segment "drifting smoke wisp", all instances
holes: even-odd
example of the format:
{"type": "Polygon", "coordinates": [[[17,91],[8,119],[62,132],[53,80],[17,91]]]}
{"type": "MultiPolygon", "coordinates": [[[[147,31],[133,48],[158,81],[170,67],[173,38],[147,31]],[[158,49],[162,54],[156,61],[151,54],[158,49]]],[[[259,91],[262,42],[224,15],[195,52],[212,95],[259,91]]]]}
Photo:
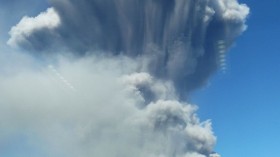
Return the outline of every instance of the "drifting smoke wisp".
{"type": "MultiPolygon", "coordinates": [[[[50,0],[51,8],[35,17],[25,17],[15,26],[11,28],[8,44],[30,52],[30,56],[24,56],[28,63],[20,66],[19,70],[14,69],[8,76],[6,73],[0,74],[0,93],[2,97],[0,101],[0,127],[3,132],[0,136],[13,137],[19,134],[28,138],[28,143],[41,152],[46,156],[89,157],[194,157],[210,157],[217,139],[213,134],[210,121],[201,122],[195,113],[197,107],[184,102],[184,98],[194,89],[202,86],[207,79],[220,65],[223,70],[225,52],[239,35],[246,29],[245,21],[249,10],[247,6],[240,4],[235,0],[62,0],[50,0]]],[[[7,71],[5,65],[1,71],[7,71]]]]}

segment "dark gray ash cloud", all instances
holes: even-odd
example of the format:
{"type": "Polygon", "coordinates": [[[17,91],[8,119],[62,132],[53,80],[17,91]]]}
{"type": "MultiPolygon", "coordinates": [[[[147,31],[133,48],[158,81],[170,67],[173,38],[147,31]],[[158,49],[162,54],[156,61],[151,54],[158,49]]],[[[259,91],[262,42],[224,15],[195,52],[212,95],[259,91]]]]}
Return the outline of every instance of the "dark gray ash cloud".
{"type": "MultiPolygon", "coordinates": [[[[225,53],[230,47],[234,41],[246,28],[245,21],[250,9],[246,5],[240,4],[235,0],[50,0],[51,7],[35,17],[24,16],[19,23],[11,28],[8,45],[29,51],[31,55],[49,60],[55,58],[55,62],[48,66],[42,65],[41,69],[37,71],[27,66],[21,66],[21,71],[15,76],[9,76],[0,75],[0,85],[5,91],[0,90],[4,98],[0,100],[0,111],[1,119],[10,119],[6,121],[0,120],[1,127],[7,130],[19,130],[26,128],[38,134],[48,147],[51,156],[78,156],[87,157],[91,156],[114,157],[205,157],[220,156],[212,153],[216,140],[212,130],[210,121],[201,122],[195,113],[197,107],[184,102],[189,93],[204,84],[210,75],[220,67],[225,69],[225,53]],[[12,93],[16,93],[18,101],[14,101],[12,93]],[[2,103],[8,103],[12,107],[5,107],[2,103]],[[27,106],[30,110],[25,109],[20,102],[27,106]],[[55,149],[58,145],[62,145],[61,149],[55,149]],[[19,124],[11,127],[9,123],[19,124]]],[[[26,56],[25,60],[33,60],[26,56]]]]}
{"type": "MultiPolygon", "coordinates": [[[[250,10],[245,5],[241,5],[235,0],[132,0],[52,0],[50,1],[52,8],[59,18],[54,28],[48,24],[44,27],[35,25],[31,28],[23,28],[19,25],[11,30],[11,38],[8,43],[17,46],[25,48],[36,53],[53,53],[54,50],[62,49],[81,56],[93,53],[101,52],[107,54],[116,56],[123,55],[135,58],[146,58],[142,66],[154,76],[159,78],[173,81],[175,85],[183,95],[204,84],[207,79],[219,66],[219,54],[218,43],[222,40],[225,50],[228,49],[236,37],[242,33],[246,28],[245,21],[250,10]]],[[[55,22],[51,12],[47,16],[50,22],[55,22]]],[[[21,23],[32,23],[32,19],[29,21],[23,19],[21,23]]]]}

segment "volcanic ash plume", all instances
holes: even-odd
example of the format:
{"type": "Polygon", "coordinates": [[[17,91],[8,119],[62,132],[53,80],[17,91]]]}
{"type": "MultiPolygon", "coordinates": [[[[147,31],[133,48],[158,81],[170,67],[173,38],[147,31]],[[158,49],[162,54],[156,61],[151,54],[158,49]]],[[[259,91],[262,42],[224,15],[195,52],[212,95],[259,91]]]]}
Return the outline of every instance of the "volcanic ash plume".
{"type": "Polygon", "coordinates": [[[203,85],[209,76],[219,67],[225,68],[225,52],[239,35],[246,29],[245,21],[249,11],[248,7],[239,3],[235,0],[64,0],[49,0],[52,7],[34,17],[23,17],[19,23],[10,30],[10,38],[7,43],[23,51],[27,51],[31,55],[24,55],[17,53],[15,58],[5,62],[1,70],[5,72],[13,60],[23,60],[21,65],[12,65],[19,68],[9,69],[9,74],[5,73],[0,74],[0,93],[2,97],[0,101],[0,126],[3,130],[0,137],[13,139],[17,136],[22,136],[28,139],[26,143],[31,147],[39,151],[41,156],[68,157],[99,157],[210,157],[217,138],[212,133],[210,121],[201,122],[195,114],[197,107],[183,101],[191,91],[203,85]]]}

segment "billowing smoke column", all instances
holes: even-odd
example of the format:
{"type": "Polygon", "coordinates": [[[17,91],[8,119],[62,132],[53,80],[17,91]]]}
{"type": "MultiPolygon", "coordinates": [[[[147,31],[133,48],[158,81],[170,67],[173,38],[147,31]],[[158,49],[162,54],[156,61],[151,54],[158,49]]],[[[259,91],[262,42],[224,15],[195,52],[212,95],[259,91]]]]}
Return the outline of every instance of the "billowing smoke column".
{"type": "Polygon", "coordinates": [[[52,65],[45,66],[30,57],[25,58],[31,66],[21,66],[20,72],[16,71],[8,76],[0,75],[1,94],[4,98],[0,100],[1,128],[5,128],[6,134],[12,130],[12,134],[18,134],[19,130],[41,149],[51,156],[75,156],[88,157],[92,156],[117,157],[210,157],[217,138],[212,134],[211,121],[200,122],[195,113],[197,107],[183,102],[190,91],[203,85],[209,76],[219,67],[225,67],[225,52],[239,35],[246,29],[245,21],[249,11],[247,5],[241,5],[235,0],[50,0],[51,7],[36,17],[25,17],[15,26],[10,31],[9,45],[25,49],[33,55],[48,61],[52,59],[52,65]],[[33,68],[37,64],[41,68],[33,68]]]}
{"type": "Polygon", "coordinates": [[[209,75],[219,67],[219,57],[218,43],[222,41],[224,49],[228,49],[233,41],[246,27],[244,23],[249,10],[245,5],[240,5],[234,0],[78,0],[51,0],[53,8],[33,19],[23,18],[19,25],[15,27],[11,30],[11,38],[8,43],[26,48],[37,53],[52,53],[58,46],[79,55],[84,55],[90,53],[97,53],[97,51],[115,56],[122,55],[128,56],[134,58],[145,58],[143,66],[141,70],[149,71],[155,77],[167,80],[172,80],[178,90],[182,94],[187,93],[201,85],[205,82],[209,75]]]}

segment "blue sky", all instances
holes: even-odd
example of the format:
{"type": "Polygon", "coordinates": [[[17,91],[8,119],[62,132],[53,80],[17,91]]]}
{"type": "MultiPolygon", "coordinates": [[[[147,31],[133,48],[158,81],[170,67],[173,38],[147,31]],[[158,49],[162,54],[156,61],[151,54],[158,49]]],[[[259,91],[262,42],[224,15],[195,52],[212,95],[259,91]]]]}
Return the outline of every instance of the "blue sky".
{"type": "Polygon", "coordinates": [[[280,100],[279,92],[280,88],[280,53],[279,55],[280,45],[279,41],[280,31],[279,27],[280,21],[280,11],[278,8],[280,1],[277,0],[263,1],[244,0],[240,2],[246,3],[250,7],[251,11],[247,24],[249,29],[237,40],[235,45],[228,54],[227,60],[228,64],[228,68],[225,74],[218,73],[212,78],[208,87],[198,91],[194,95],[193,101],[197,103],[200,107],[199,113],[202,118],[212,118],[214,130],[218,138],[216,150],[226,157],[245,157],[249,156],[260,157],[266,156],[273,157],[279,157],[280,153],[278,148],[280,139],[278,135],[280,131],[280,123],[279,119],[280,107],[279,108],[280,100]]]}
{"type": "MultiPolygon", "coordinates": [[[[280,53],[279,55],[280,45],[279,41],[280,31],[279,27],[280,21],[280,12],[279,8],[280,4],[280,0],[261,1],[243,0],[239,2],[245,3],[250,7],[251,11],[248,21],[248,30],[241,36],[240,36],[228,54],[227,60],[228,68],[225,74],[219,72],[213,75],[209,82],[208,86],[196,91],[193,95],[192,101],[200,107],[198,114],[201,119],[212,119],[214,131],[218,139],[216,151],[225,157],[252,157],[262,157],[266,156],[271,157],[280,157],[280,152],[278,149],[280,138],[278,135],[280,131],[280,123],[279,119],[280,108],[278,105],[280,101],[279,91],[280,87],[280,53]]],[[[24,15],[35,15],[46,8],[47,4],[43,1],[37,1],[31,5],[27,3],[16,12],[10,14],[13,18],[4,25],[0,22],[0,26],[6,26],[0,29],[7,31],[9,26],[13,25],[24,15]]],[[[8,38],[7,34],[1,33],[1,44],[8,38]]],[[[5,0],[1,2],[1,10],[5,4],[5,0]]],[[[0,20],[4,19],[0,15],[0,20]]]]}

